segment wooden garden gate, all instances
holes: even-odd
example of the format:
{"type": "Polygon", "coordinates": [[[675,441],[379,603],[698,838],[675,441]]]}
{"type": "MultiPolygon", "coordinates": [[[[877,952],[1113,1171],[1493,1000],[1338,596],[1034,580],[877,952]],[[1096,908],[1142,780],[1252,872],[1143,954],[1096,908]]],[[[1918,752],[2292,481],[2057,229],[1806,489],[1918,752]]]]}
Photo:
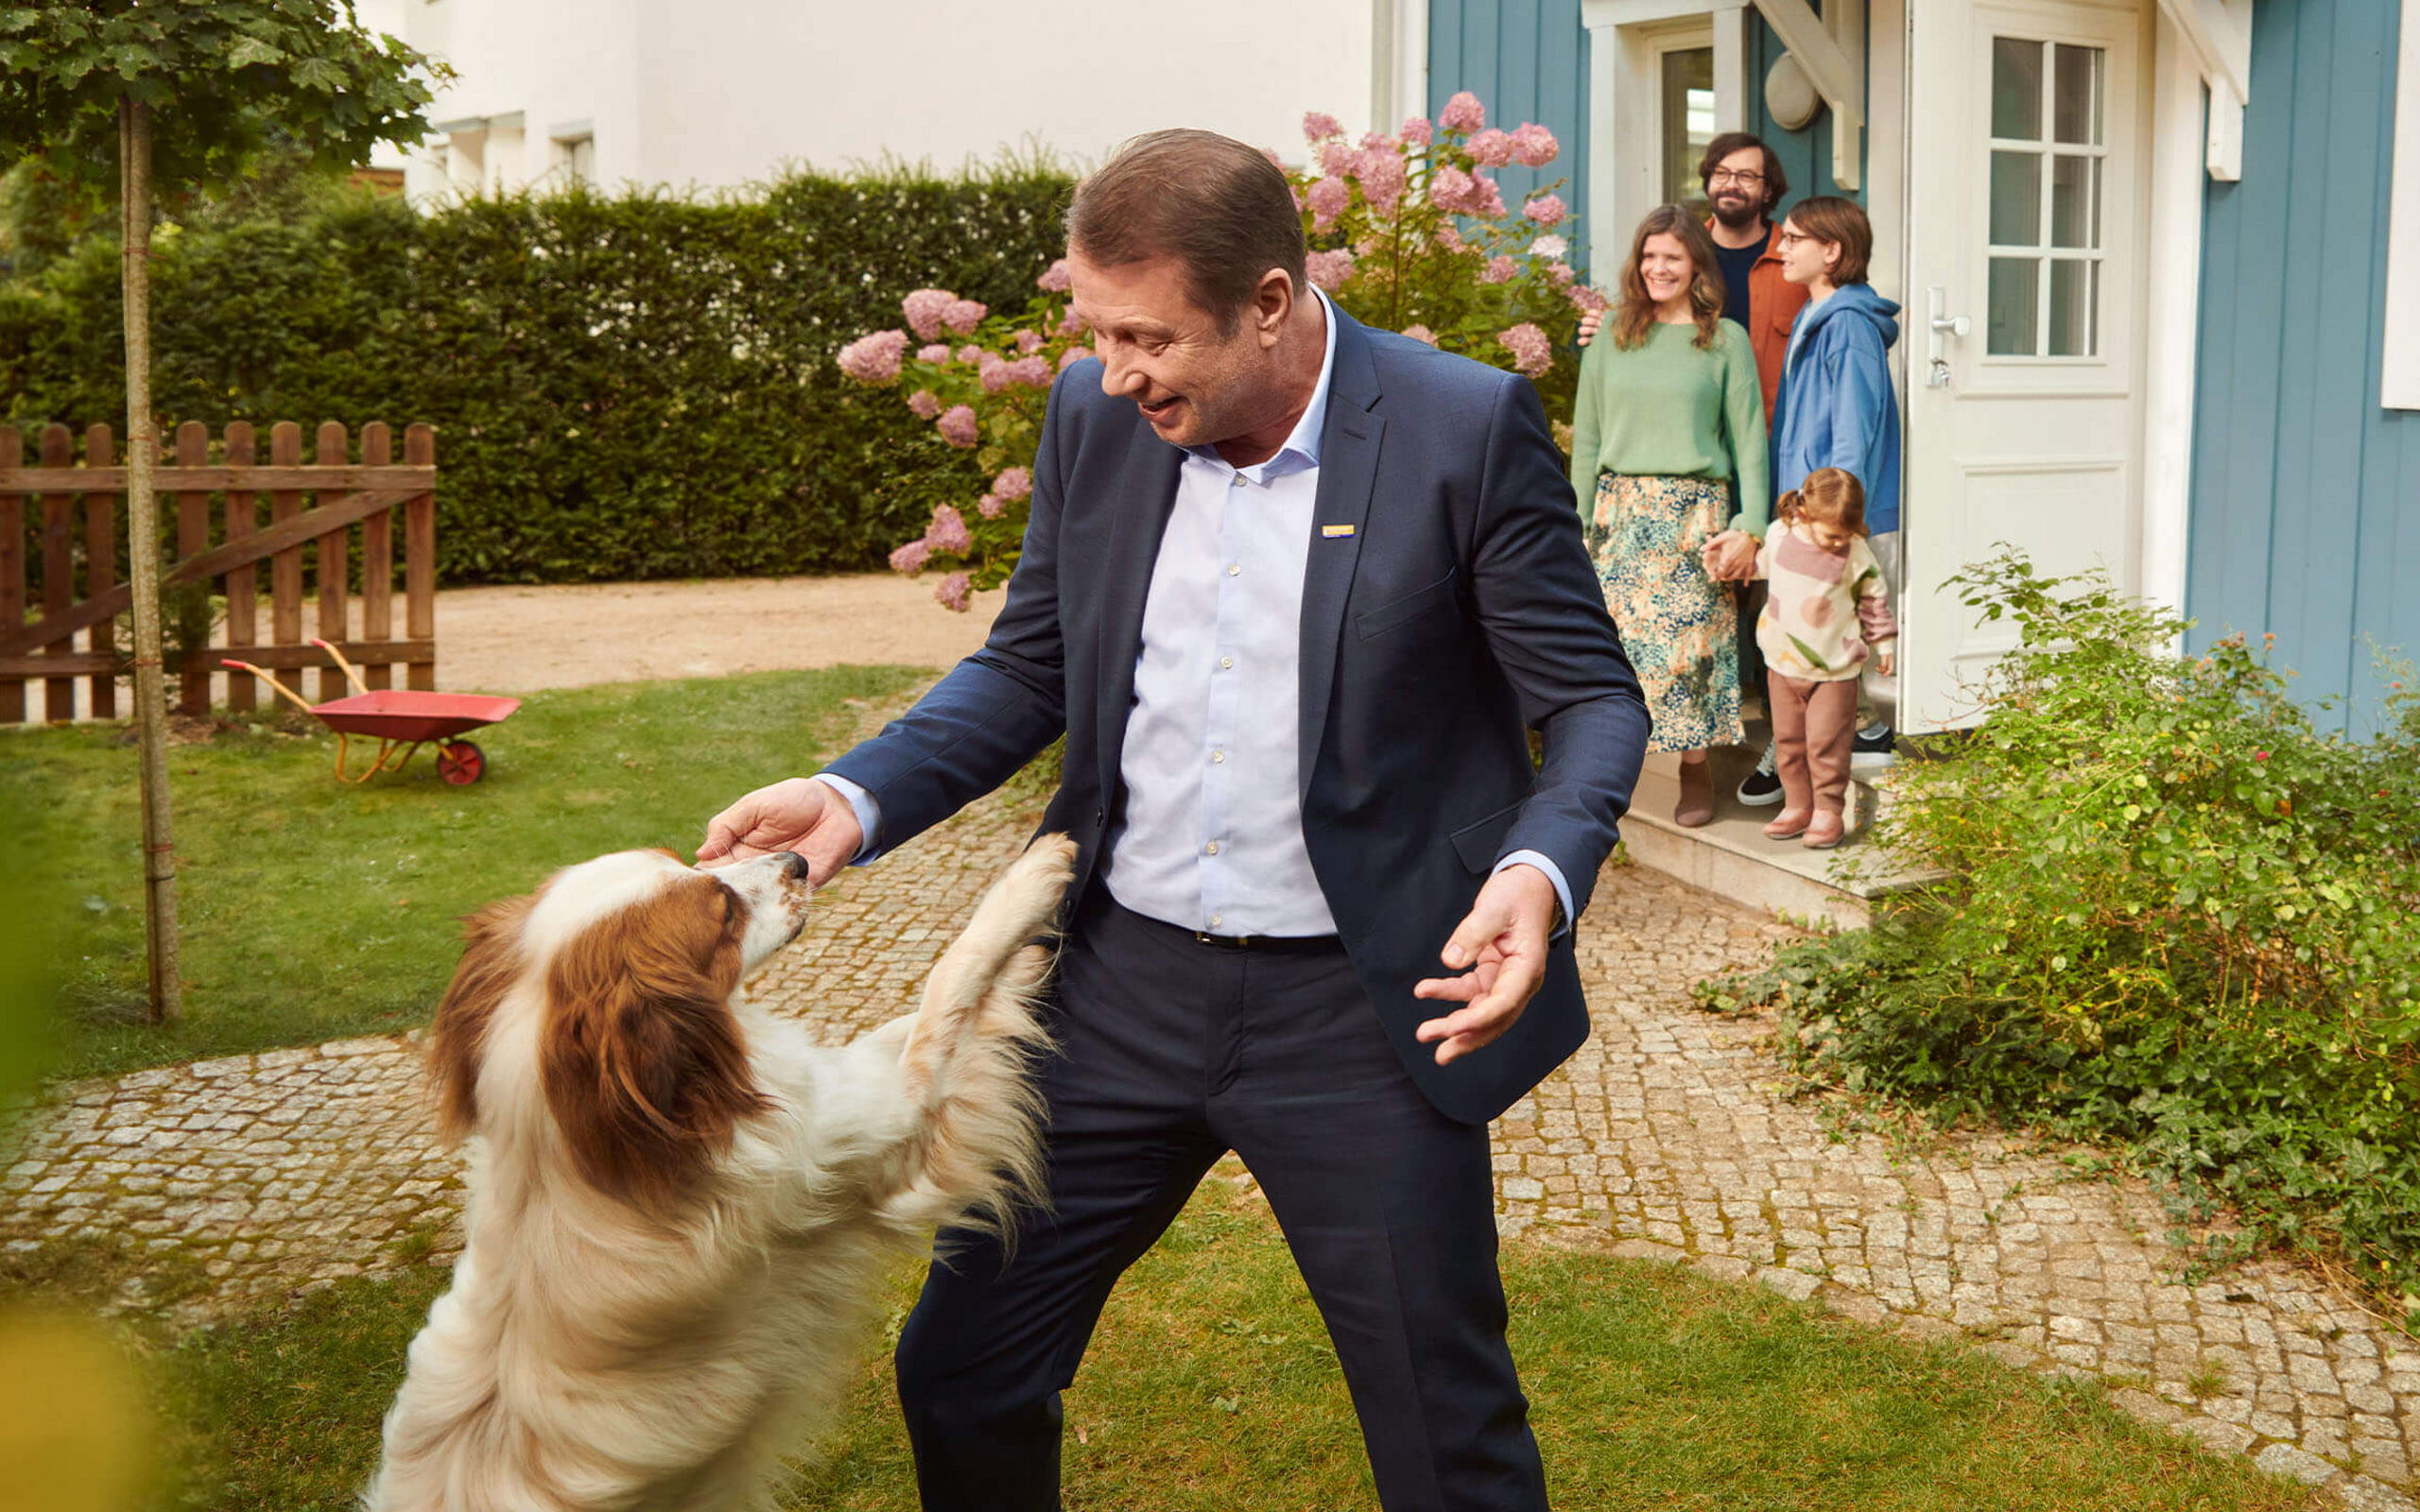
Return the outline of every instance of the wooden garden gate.
{"type": "MultiPolygon", "coordinates": [[[[319,668],[318,699],[349,693],[332,660],[308,642],[304,621],[306,552],[318,635],[337,644],[372,688],[393,687],[393,666],[402,664],[407,688],[435,688],[434,431],[423,423],[406,429],[402,464],[392,462],[389,427],[379,421],[362,427],[357,463],[340,423],[319,426],[311,464],[302,462],[302,428],[290,421],[270,426],[268,466],[256,465],[254,427],[240,421],[226,427],[216,459],[206,427],[188,421],[176,429],[172,460],[155,472],[164,530],[173,505],[176,563],[162,575],[164,599],[216,586],[225,598],[223,625],[169,653],[181,713],[206,714],[222,656],[278,669],[319,668]],[[401,511],[405,633],[394,636],[395,536],[401,511]],[[268,562],[268,633],[262,637],[259,563],[268,562]],[[358,576],[352,536],[359,526],[358,576]]],[[[20,432],[0,426],[0,723],[74,718],[78,679],[88,679],[88,713],[115,717],[118,677],[128,666],[115,621],[131,608],[131,588],[119,579],[127,480],[108,424],[88,427],[78,466],[68,428],[53,423],[40,434],[38,466],[26,467],[20,432]],[[39,561],[39,606],[28,602],[29,568],[39,561]],[[27,685],[41,684],[38,711],[27,685]]],[[[233,713],[255,709],[262,691],[250,674],[232,675],[224,700],[233,713]]]]}

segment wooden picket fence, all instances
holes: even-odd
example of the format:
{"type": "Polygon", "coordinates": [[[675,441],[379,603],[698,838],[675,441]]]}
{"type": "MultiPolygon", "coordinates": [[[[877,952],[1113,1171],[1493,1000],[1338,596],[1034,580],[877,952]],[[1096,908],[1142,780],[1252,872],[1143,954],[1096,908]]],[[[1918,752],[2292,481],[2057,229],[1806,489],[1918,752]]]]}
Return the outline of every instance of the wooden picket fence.
{"type": "MultiPolygon", "coordinates": [[[[285,671],[318,668],[317,698],[341,697],[350,691],[333,662],[304,636],[306,553],[320,636],[337,644],[372,688],[393,687],[392,667],[403,665],[407,688],[435,688],[435,442],[429,425],[406,427],[402,464],[393,463],[390,429],[381,421],[363,426],[355,463],[342,424],[320,425],[310,464],[302,462],[302,430],[290,421],[270,426],[268,465],[256,465],[254,427],[241,421],[226,426],[216,461],[207,429],[196,421],[178,426],[169,457],[154,472],[163,521],[174,515],[177,561],[162,575],[164,597],[182,585],[212,583],[224,596],[223,644],[186,648],[178,676],[177,708],[206,714],[216,675],[223,676],[230,711],[253,711],[266,692],[252,676],[218,672],[222,657],[285,671]],[[405,634],[394,636],[396,513],[402,516],[405,634]],[[267,560],[269,591],[266,639],[260,620],[260,563],[267,560]],[[354,603],[353,533],[358,525],[361,593],[354,603]]],[[[24,466],[24,437],[0,426],[0,723],[74,718],[77,679],[87,679],[89,714],[114,718],[129,652],[119,644],[115,621],[131,608],[131,590],[119,576],[126,533],[126,473],[106,423],[85,430],[80,466],[68,427],[52,423],[39,437],[38,466],[24,466]],[[28,604],[29,553],[39,549],[41,604],[28,604]],[[43,690],[37,713],[26,688],[37,681],[43,690]]]]}

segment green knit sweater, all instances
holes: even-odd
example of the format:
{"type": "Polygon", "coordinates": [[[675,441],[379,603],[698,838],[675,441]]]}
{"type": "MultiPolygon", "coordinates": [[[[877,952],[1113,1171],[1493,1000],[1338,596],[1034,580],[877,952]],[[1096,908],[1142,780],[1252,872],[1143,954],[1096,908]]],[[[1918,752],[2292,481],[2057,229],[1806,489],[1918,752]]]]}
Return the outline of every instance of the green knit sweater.
{"type": "Polygon", "coordinates": [[[1761,388],[1750,337],[1740,326],[1727,319],[1720,321],[1710,349],[1697,348],[1695,323],[1655,324],[1642,345],[1625,352],[1614,345],[1612,320],[1584,352],[1574,411],[1571,479],[1583,514],[1592,509],[1597,477],[1601,473],[1735,479],[1738,511],[1731,524],[1761,537],[1770,517],[1768,442],[1761,388]]]}

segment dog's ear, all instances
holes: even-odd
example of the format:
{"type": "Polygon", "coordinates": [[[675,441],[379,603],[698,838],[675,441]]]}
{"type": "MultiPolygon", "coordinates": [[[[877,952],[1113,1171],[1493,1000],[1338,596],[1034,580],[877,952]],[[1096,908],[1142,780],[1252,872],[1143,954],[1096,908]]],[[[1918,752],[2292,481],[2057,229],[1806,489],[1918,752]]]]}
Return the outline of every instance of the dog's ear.
{"type": "Polygon", "coordinates": [[[754,1082],[742,1036],[728,1001],[737,986],[748,908],[711,876],[689,877],[591,927],[556,954],[547,975],[548,1003],[540,1053],[542,1078],[550,1109],[580,1174],[602,1193],[660,1211],[693,1188],[711,1159],[727,1150],[737,1121],[771,1106],[754,1082]]]}
{"type": "Polygon", "coordinates": [[[491,904],[466,920],[466,949],[435,1017],[425,1054],[426,1070],[438,1101],[438,1129],[441,1142],[450,1146],[475,1130],[476,1112],[475,1095],[485,1039],[495,1010],[524,969],[522,931],[535,897],[521,897],[491,904]]]}

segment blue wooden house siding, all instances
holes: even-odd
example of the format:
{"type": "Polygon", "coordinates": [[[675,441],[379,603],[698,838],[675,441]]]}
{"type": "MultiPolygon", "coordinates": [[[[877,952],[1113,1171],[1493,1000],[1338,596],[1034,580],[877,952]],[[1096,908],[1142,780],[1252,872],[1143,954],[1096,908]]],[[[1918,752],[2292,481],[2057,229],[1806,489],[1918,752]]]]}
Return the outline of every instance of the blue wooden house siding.
{"type": "Polygon", "coordinates": [[[2299,673],[2298,696],[2346,700],[2353,732],[2363,732],[2379,688],[2370,643],[2420,658],[2420,412],[2380,408],[2381,349],[2398,13],[2396,0],[2263,0],[2256,5],[2241,181],[2206,186],[2186,609],[2200,622],[2188,641],[2197,649],[2232,631],[2276,634],[2275,660],[2299,673]]]}

